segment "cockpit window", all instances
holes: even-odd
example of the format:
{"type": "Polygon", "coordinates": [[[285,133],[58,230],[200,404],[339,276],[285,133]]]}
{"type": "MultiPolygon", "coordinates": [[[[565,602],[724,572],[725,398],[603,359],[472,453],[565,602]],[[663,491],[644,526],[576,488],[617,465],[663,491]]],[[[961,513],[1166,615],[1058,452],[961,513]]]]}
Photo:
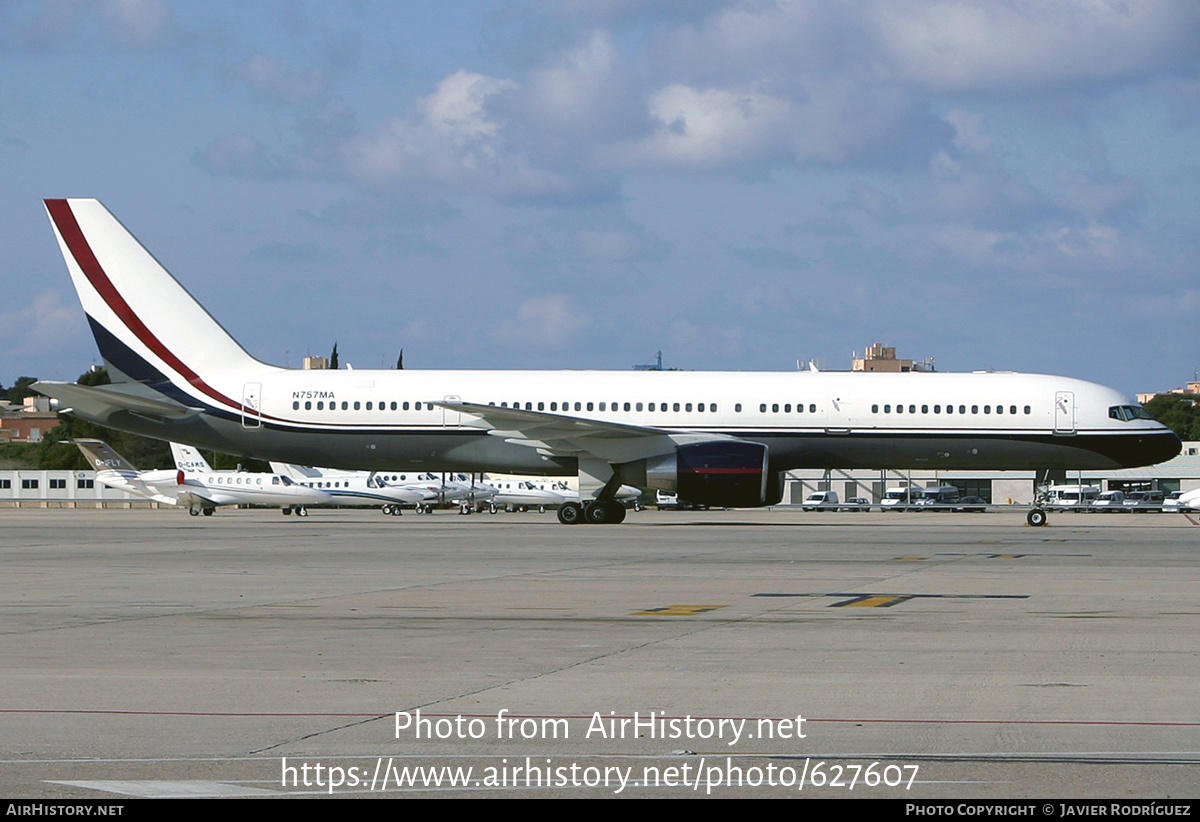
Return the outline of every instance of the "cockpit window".
{"type": "Polygon", "coordinates": [[[1137,419],[1151,420],[1155,419],[1141,406],[1113,406],[1109,408],[1109,417],[1115,419],[1123,421],[1131,421],[1137,419]]]}

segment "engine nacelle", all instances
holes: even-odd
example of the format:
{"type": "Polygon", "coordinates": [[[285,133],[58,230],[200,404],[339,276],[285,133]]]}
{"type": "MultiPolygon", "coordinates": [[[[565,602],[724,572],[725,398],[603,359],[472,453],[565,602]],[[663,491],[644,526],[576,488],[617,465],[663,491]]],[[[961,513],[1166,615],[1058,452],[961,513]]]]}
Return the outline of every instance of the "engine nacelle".
{"type": "Polygon", "coordinates": [[[779,485],[778,478],[768,472],[768,448],[764,444],[736,440],[689,444],[678,447],[675,453],[619,466],[619,472],[625,481],[635,485],[676,493],[681,500],[694,504],[724,507],[757,507],[769,504],[776,495],[769,479],[776,478],[774,485],[779,485]]]}

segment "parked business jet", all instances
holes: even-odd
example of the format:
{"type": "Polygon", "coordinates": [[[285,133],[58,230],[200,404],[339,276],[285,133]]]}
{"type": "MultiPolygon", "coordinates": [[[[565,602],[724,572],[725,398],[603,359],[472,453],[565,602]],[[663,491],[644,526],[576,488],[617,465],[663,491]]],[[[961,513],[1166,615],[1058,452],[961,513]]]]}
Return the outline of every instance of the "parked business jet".
{"type": "Polygon", "coordinates": [[[437,503],[443,486],[433,475],[424,473],[356,471],[309,467],[271,461],[270,465],[273,471],[289,478],[301,485],[322,490],[331,495],[335,504],[355,506],[380,506],[384,514],[400,515],[403,504],[420,508],[437,503]]]}
{"type": "Polygon", "coordinates": [[[211,515],[217,506],[248,504],[281,507],[285,515],[294,511],[300,516],[307,516],[306,506],[327,503],[333,499],[324,492],[299,485],[280,475],[229,471],[213,471],[195,449],[171,443],[177,465],[176,469],[139,471],[106,443],[96,439],[76,439],[75,443],[97,473],[96,479],[104,485],[142,496],[161,503],[187,507],[191,516],[211,515]]]}
{"type": "Polygon", "coordinates": [[[55,199],[45,204],[74,284],[114,385],[92,387],[41,381],[34,388],[58,400],[58,410],[101,425],[250,457],[354,469],[381,470],[399,467],[551,475],[578,474],[582,499],[559,508],[561,522],[620,522],[626,510],[612,499],[621,484],[672,491],[689,502],[737,508],[775,504],[782,496],[782,472],[797,468],[932,468],[944,470],[1111,469],[1154,464],[1178,454],[1181,440],[1131,400],[1104,386],[1065,377],[1008,373],[695,372],[294,370],[264,364],[250,356],[97,200],[55,199]]]}
{"type": "MultiPolygon", "coordinates": [[[[490,501],[491,510],[494,514],[500,507],[520,511],[535,507],[541,511],[568,503],[580,503],[580,495],[562,478],[500,476],[488,475],[487,482],[497,489],[497,494],[490,501]]],[[[613,499],[623,504],[632,504],[636,507],[642,494],[640,489],[627,485],[621,485],[614,494],[613,499]]]]}

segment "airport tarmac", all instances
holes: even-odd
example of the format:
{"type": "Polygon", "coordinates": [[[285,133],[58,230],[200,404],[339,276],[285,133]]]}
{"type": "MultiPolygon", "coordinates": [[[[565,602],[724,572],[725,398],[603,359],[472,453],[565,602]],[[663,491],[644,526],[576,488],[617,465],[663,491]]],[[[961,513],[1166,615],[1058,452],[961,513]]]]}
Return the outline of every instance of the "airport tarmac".
{"type": "Polygon", "coordinates": [[[261,509],[193,518],[180,511],[11,509],[0,512],[0,796],[117,799],[144,796],[630,796],[1162,799],[1200,796],[1200,530],[1178,515],[1052,515],[1048,528],[1027,528],[1022,511],[981,514],[811,513],[789,510],[632,513],[622,526],[559,526],[553,514],[383,516],[372,510],[315,510],[304,520],[261,509]]]}

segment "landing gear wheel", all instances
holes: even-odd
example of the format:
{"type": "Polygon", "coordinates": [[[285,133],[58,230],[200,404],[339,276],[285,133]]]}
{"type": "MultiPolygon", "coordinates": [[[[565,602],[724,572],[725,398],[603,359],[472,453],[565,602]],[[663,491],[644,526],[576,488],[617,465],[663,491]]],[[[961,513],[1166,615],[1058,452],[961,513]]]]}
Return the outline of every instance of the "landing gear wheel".
{"type": "Polygon", "coordinates": [[[390,505],[385,505],[381,507],[381,512],[385,515],[393,515],[393,507],[390,505]]]}
{"type": "Polygon", "coordinates": [[[497,513],[498,509],[496,505],[495,504],[491,504],[490,506],[489,504],[489,513],[493,514],[493,515],[497,513]]]}
{"type": "Polygon", "coordinates": [[[543,515],[546,511],[546,506],[544,505],[540,505],[538,511],[538,513],[543,513],[543,515]]]}
{"type": "Polygon", "coordinates": [[[585,521],[589,524],[602,524],[607,522],[609,517],[608,504],[600,501],[593,501],[584,505],[584,515],[585,521]]]}
{"type": "Polygon", "coordinates": [[[572,525],[579,524],[584,521],[584,514],[583,507],[577,503],[565,503],[559,507],[557,515],[560,523],[566,525],[572,525]]]}
{"type": "Polygon", "coordinates": [[[295,509],[297,516],[302,517],[307,517],[308,513],[307,508],[303,506],[300,506],[295,509]]]}
{"type": "Polygon", "coordinates": [[[1035,508],[1029,511],[1026,518],[1028,526],[1039,527],[1046,525],[1048,519],[1047,514],[1043,509],[1035,508]]]}
{"type": "Polygon", "coordinates": [[[194,508],[190,508],[189,511],[189,515],[195,517],[195,516],[199,516],[200,511],[194,508]]]}
{"type": "Polygon", "coordinates": [[[627,509],[622,505],[615,502],[609,503],[610,509],[610,516],[607,522],[614,524],[619,524],[625,520],[627,513],[627,509]]]}

